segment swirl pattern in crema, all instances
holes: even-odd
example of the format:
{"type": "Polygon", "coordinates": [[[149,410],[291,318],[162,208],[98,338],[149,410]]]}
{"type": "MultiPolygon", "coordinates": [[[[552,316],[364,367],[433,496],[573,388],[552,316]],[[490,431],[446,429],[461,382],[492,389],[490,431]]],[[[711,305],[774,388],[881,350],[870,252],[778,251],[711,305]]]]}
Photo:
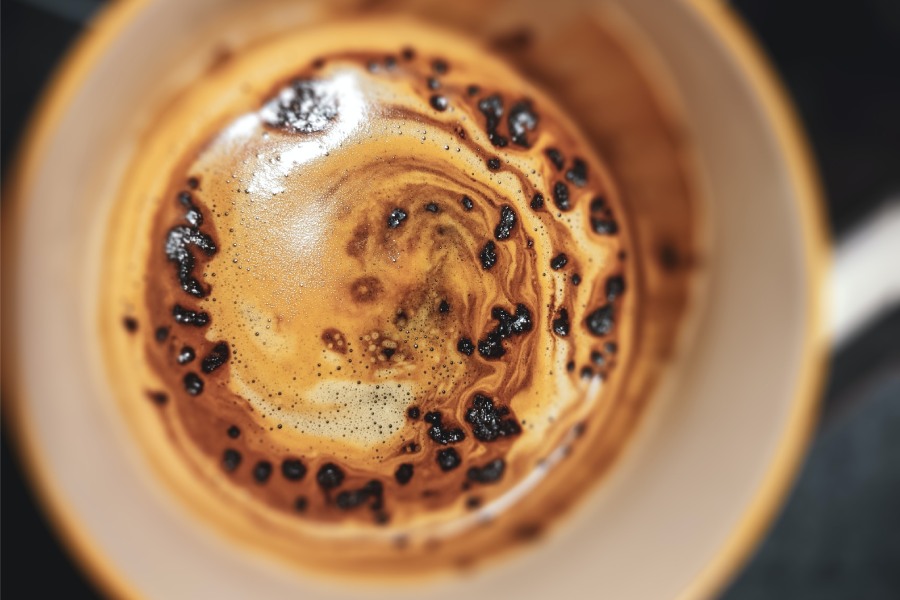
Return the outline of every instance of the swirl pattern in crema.
{"type": "Polygon", "coordinates": [[[125,349],[111,361],[134,393],[122,399],[137,434],[162,473],[207,517],[247,538],[264,538],[307,564],[431,564],[418,549],[461,549],[491,539],[492,526],[508,521],[524,538],[535,521],[553,517],[555,498],[577,494],[587,485],[569,456],[579,444],[606,453],[623,441],[603,426],[618,410],[616,386],[629,375],[638,289],[633,284],[627,218],[610,175],[572,121],[543,93],[488,52],[461,39],[408,22],[386,27],[351,23],[271,40],[238,55],[190,88],[165,114],[148,136],[116,206],[107,253],[109,301],[125,349]]]}

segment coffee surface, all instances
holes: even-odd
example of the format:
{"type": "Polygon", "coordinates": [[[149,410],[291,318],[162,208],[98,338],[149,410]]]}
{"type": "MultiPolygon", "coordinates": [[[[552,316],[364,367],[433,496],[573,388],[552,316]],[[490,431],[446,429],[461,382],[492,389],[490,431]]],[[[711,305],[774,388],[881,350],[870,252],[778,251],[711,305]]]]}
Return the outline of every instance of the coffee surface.
{"type": "MultiPolygon", "coordinates": [[[[192,501],[205,502],[220,521],[249,523],[262,537],[275,530],[287,547],[306,537],[321,545],[297,553],[320,554],[308,562],[355,560],[418,547],[431,549],[485,531],[543,493],[551,474],[557,488],[577,466],[568,458],[579,445],[604,455],[621,445],[623,434],[603,431],[625,407],[618,391],[632,370],[640,292],[627,213],[607,167],[575,124],[554,101],[493,54],[466,40],[416,24],[392,23],[389,30],[357,23],[276,39],[247,51],[186,93],[161,122],[128,178],[109,243],[110,290],[121,343],[140,358],[128,385],[139,390],[152,416],[136,422],[146,446],[192,501]]],[[[533,512],[514,528],[523,539],[536,527],[533,512]]],[[[569,476],[571,484],[570,496],[586,486],[582,473],[569,476]]]]}

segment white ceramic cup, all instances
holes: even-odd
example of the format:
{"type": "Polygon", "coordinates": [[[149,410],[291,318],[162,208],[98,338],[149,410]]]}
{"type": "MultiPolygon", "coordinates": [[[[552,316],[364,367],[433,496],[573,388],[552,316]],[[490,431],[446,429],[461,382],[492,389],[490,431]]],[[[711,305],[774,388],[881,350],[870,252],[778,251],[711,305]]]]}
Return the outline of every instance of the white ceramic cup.
{"type": "MultiPolygon", "coordinates": [[[[804,145],[781,93],[752,43],[725,7],[705,0],[611,0],[654,47],[680,96],[712,205],[708,217],[712,237],[708,265],[708,297],[689,352],[665,385],[609,477],[548,538],[527,551],[477,574],[401,590],[347,588],[319,582],[238,547],[196,522],[151,478],[112,401],[99,356],[87,351],[85,341],[96,332],[96,297],[103,221],[133,148],[122,144],[136,128],[129,116],[191,41],[192,27],[232,4],[232,0],[159,0],[117,3],[97,20],[57,77],[29,131],[13,187],[15,204],[4,213],[4,340],[14,339],[14,351],[4,353],[5,412],[45,505],[75,555],[109,594],[154,598],[331,598],[367,596],[431,598],[564,597],[649,598],[706,597],[720,590],[762,536],[788,490],[813,428],[828,344],[821,306],[829,252],[815,183],[804,145]]],[[[304,1],[290,14],[259,17],[304,19],[304,1]]],[[[508,2],[489,10],[509,10],[508,2]]]]}

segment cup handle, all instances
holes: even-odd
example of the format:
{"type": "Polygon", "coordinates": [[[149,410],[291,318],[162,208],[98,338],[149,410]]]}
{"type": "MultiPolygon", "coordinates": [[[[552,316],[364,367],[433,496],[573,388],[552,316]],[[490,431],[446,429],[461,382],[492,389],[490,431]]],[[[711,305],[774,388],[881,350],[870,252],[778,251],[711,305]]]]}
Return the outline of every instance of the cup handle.
{"type": "Polygon", "coordinates": [[[831,310],[830,325],[833,347],[838,349],[847,344],[869,324],[900,303],[900,198],[893,198],[840,240],[837,245],[830,282],[831,310]]]}

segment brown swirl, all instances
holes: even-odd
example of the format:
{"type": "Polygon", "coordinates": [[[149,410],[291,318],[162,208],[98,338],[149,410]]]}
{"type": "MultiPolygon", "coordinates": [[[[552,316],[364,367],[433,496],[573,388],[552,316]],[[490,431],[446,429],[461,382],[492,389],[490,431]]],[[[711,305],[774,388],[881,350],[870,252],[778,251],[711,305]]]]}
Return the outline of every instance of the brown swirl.
{"type": "Polygon", "coordinates": [[[137,320],[125,333],[142,349],[144,391],[163,426],[159,435],[147,433],[151,452],[186,467],[194,484],[223,499],[224,515],[323,539],[353,539],[355,551],[378,540],[431,540],[458,535],[511,510],[562,460],[591,422],[596,433],[616,409],[615,384],[630,368],[637,295],[625,211],[603,163],[555,104],[500,62],[469,48],[444,54],[411,33],[414,44],[336,52],[337,36],[310,41],[283,40],[216,73],[209,85],[191,93],[157,137],[130,184],[153,194],[150,205],[132,199],[131,224],[147,236],[135,241],[124,226],[114,230],[140,280],[120,283],[125,317],[137,320]],[[285,56],[278,43],[301,52],[261,69],[267,58],[285,56]],[[180,131],[185,139],[167,147],[180,131]]]}

